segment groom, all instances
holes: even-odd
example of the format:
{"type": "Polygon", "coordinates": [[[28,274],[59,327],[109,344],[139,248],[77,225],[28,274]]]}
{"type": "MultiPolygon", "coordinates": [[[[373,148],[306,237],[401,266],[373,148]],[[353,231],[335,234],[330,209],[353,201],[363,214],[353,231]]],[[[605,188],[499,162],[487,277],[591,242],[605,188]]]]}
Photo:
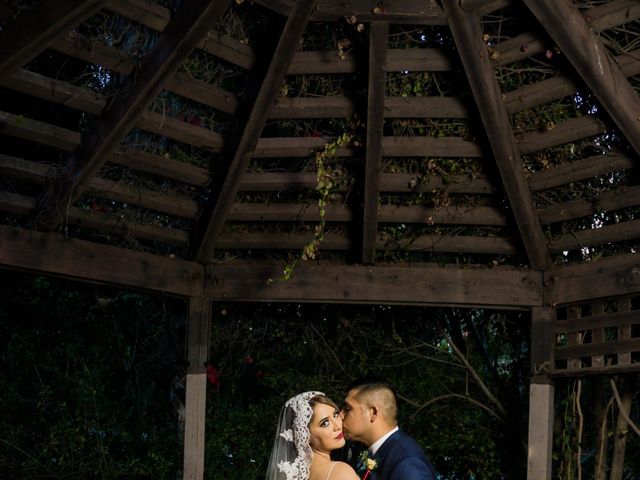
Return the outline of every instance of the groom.
{"type": "Polygon", "coordinates": [[[353,382],[349,387],[342,411],[343,419],[343,429],[348,439],[364,443],[368,448],[368,456],[376,462],[370,474],[365,477],[369,480],[435,480],[434,469],[415,440],[400,430],[397,425],[397,399],[395,389],[389,384],[382,381],[364,381],[353,382]]]}

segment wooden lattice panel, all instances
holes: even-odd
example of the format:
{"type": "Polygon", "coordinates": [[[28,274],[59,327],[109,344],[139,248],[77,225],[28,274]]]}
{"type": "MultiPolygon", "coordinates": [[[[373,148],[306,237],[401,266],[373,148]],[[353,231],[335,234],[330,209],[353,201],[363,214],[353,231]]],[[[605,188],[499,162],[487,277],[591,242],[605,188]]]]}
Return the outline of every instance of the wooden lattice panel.
{"type": "Polygon", "coordinates": [[[567,306],[558,311],[558,319],[555,323],[555,343],[553,375],[574,375],[640,371],[640,297],[636,296],[567,306]]]}

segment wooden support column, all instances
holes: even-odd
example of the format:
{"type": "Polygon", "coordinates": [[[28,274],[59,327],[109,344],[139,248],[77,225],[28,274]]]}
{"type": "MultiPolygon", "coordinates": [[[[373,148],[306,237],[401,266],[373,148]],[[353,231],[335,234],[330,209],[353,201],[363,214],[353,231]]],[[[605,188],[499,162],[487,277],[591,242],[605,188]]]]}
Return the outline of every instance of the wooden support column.
{"type": "Polygon", "coordinates": [[[186,382],[185,419],[184,444],[183,480],[202,480],[204,476],[205,418],[206,412],[206,369],[205,365],[208,355],[211,324],[211,301],[205,297],[190,297],[189,302],[187,344],[187,354],[188,366],[186,382]]]}
{"type": "Polygon", "coordinates": [[[385,62],[388,39],[388,24],[375,22],[370,25],[369,70],[366,156],[364,183],[365,192],[364,200],[362,263],[367,264],[373,263],[377,233],[380,178],[382,159],[382,144],[384,112],[385,78],[385,62]]]}
{"type": "Polygon", "coordinates": [[[554,407],[554,383],[546,372],[553,368],[553,352],[555,341],[554,329],[555,311],[552,307],[542,307],[534,306],[532,310],[532,330],[531,351],[532,373],[530,389],[528,451],[527,480],[551,480],[552,468],[552,450],[554,407]]]}

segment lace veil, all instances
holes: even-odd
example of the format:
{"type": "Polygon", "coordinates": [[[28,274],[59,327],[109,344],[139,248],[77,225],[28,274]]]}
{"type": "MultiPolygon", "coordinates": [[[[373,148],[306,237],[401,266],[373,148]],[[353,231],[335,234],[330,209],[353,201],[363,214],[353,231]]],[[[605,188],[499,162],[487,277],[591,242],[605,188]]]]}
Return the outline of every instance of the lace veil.
{"type": "Polygon", "coordinates": [[[316,391],[310,391],[296,395],[287,401],[281,411],[273,447],[267,471],[266,480],[308,480],[310,467],[313,457],[312,451],[309,444],[310,434],[308,426],[310,422],[313,412],[312,408],[309,404],[309,400],[324,393],[316,391]]]}

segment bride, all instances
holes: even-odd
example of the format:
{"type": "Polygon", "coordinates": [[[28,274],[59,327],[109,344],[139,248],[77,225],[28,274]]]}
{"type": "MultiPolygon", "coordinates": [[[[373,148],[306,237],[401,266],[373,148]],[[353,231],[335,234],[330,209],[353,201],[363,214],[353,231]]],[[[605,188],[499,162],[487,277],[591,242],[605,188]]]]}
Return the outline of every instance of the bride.
{"type": "Polygon", "coordinates": [[[331,461],[330,452],[346,445],[342,428],[342,419],[337,405],[321,392],[311,391],[294,396],[287,401],[281,411],[277,430],[265,480],[358,480],[356,473],[347,463],[331,461]]]}

